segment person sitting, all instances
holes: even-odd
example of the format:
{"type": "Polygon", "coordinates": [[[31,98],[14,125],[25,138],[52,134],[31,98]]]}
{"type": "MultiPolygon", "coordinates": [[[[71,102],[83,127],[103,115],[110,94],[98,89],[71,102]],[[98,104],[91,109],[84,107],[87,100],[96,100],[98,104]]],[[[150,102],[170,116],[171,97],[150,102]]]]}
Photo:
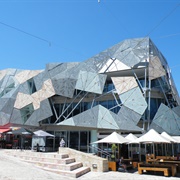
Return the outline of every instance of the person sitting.
{"type": "Polygon", "coordinates": [[[122,156],[119,160],[118,164],[119,166],[118,171],[127,172],[127,167],[125,163],[123,162],[123,158],[122,156]]]}

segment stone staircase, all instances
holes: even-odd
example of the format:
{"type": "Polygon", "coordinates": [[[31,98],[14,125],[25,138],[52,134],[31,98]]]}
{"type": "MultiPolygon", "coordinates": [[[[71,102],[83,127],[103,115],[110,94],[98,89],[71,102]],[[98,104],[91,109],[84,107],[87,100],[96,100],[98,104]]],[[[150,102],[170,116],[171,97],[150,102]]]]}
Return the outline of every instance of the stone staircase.
{"type": "Polygon", "coordinates": [[[67,154],[50,153],[36,152],[31,151],[27,150],[27,151],[14,150],[10,150],[5,152],[8,153],[8,154],[21,159],[21,160],[34,164],[43,169],[49,171],[60,174],[65,176],[77,178],[89,172],[91,168],[87,167],[83,167],[83,166],[82,162],[76,162],[76,159],[74,158],[69,157],[69,155],[67,154]]]}

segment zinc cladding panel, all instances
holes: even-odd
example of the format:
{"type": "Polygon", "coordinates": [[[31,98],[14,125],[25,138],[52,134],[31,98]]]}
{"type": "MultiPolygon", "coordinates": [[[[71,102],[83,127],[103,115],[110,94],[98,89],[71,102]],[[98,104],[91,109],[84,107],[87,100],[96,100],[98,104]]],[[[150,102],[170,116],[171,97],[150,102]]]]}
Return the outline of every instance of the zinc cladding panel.
{"type": "Polygon", "coordinates": [[[55,91],[51,80],[49,79],[45,81],[44,82],[41,90],[39,90],[36,96],[36,100],[39,96],[39,100],[41,101],[48,98],[53,96],[54,94],[55,96],[55,91]]]}
{"type": "Polygon", "coordinates": [[[19,86],[21,85],[17,85],[17,86],[10,90],[8,93],[4,94],[2,98],[11,98],[15,99],[19,90],[19,86]]]}
{"type": "Polygon", "coordinates": [[[31,115],[27,120],[25,123],[25,125],[38,126],[39,126],[39,119],[37,122],[37,116],[36,116],[38,112],[39,108],[38,110],[34,111],[31,115]]]}
{"type": "MultiPolygon", "coordinates": [[[[100,69],[106,64],[109,59],[113,58],[113,52],[108,50],[106,50],[96,55],[91,58],[89,58],[86,62],[85,60],[86,66],[87,67],[89,67],[89,69],[93,69],[96,71],[90,71],[93,72],[98,72],[99,70],[100,69]]],[[[88,72],[88,69],[87,70],[88,72]]]]}
{"type": "Polygon", "coordinates": [[[10,118],[10,122],[13,123],[18,124],[22,124],[23,122],[22,121],[21,114],[20,110],[19,110],[15,108],[14,108],[12,112],[12,114],[10,118]]]}
{"type": "Polygon", "coordinates": [[[7,98],[0,98],[0,112],[3,108],[5,103],[8,101],[7,98]]]}
{"type": "Polygon", "coordinates": [[[98,122],[97,116],[98,112],[97,109],[90,109],[92,110],[88,110],[78,115],[78,117],[73,118],[74,120],[75,125],[80,126],[91,127],[95,127],[96,129],[97,125],[97,120],[98,122]]]}
{"type": "Polygon", "coordinates": [[[12,115],[8,114],[4,113],[5,112],[0,112],[0,125],[2,126],[8,123],[9,123],[10,117],[12,115]]]}
{"type": "Polygon", "coordinates": [[[130,67],[129,67],[120,61],[121,60],[115,59],[108,59],[106,63],[103,65],[99,71],[99,73],[103,73],[108,72],[118,71],[130,69],[130,67]]]}
{"type": "Polygon", "coordinates": [[[24,70],[18,73],[16,73],[15,78],[20,84],[21,84],[30,79],[36,76],[43,71],[41,70],[24,70]]]}
{"type": "Polygon", "coordinates": [[[16,102],[15,100],[14,106],[15,108],[20,109],[32,103],[33,99],[32,98],[29,94],[18,93],[17,97],[16,98],[16,102]]]}
{"type": "Polygon", "coordinates": [[[56,76],[58,74],[59,74],[64,71],[67,70],[67,66],[65,62],[65,65],[64,63],[60,63],[52,69],[50,71],[48,68],[48,72],[51,79],[52,78],[56,76]]]}
{"type": "Polygon", "coordinates": [[[118,129],[118,127],[116,123],[113,119],[111,115],[106,108],[105,108],[100,105],[94,107],[93,108],[79,114],[60,123],[58,124],[68,125],[73,123],[72,120],[73,118],[74,124],[75,126],[88,127],[100,128],[111,129],[118,129]]]}
{"type": "Polygon", "coordinates": [[[150,127],[150,129],[154,129],[155,130],[159,133],[161,133],[165,131],[164,129],[155,123],[153,122],[151,122],[150,127]]]}
{"type": "Polygon", "coordinates": [[[176,106],[178,107],[174,107],[172,110],[180,117],[180,106],[176,106]]]}
{"type": "Polygon", "coordinates": [[[151,59],[150,57],[149,64],[149,77],[152,81],[152,79],[156,79],[157,78],[165,75],[166,73],[164,68],[163,68],[161,63],[158,57],[152,57],[151,59]]]}
{"type": "Polygon", "coordinates": [[[63,79],[57,79],[59,80],[53,79],[52,82],[53,86],[56,94],[61,95],[65,97],[67,97],[72,98],[74,93],[76,81],[75,79],[65,78],[63,79]]]}
{"type": "Polygon", "coordinates": [[[125,64],[130,67],[132,67],[134,66],[148,57],[148,51],[147,51],[149,40],[148,38],[141,38],[137,39],[131,39],[123,41],[123,43],[119,48],[114,55],[115,56],[113,57],[118,59],[125,64]]]}
{"type": "Polygon", "coordinates": [[[115,53],[117,54],[114,56],[127,66],[132,67],[139,63],[140,61],[140,59],[131,51],[133,50],[124,50],[126,51],[120,52],[119,54],[115,53]]]}
{"type": "Polygon", "coordinates": [[[1,83],[4,81],[1,81],[6,75],[8,71],[7,69],[3,70],[0,70],[0,85],[1,87],[1,83]]]}
{"type": "Polygon", "coordinates": [[[180,133],[180,118],[175,112],[165,105],[161,103],[161,104],[152,122],[166,131],[167,133],[177,135],[175,134],[179,135],[180,133]]]}
{"type": "Polygon", "coordinates": [[[50,80],[49,74],[46,70],[40,73],[36,76],[33,78],[36,88],[37,91],[39,91],[42,87],[44,83],[44,81],[48,80],[49,78],[50,80]]]}
{"type": "Polygon", "coordinates": [[[107,109],[101,106],[100,107],[98,117],[98,122],[97,126],[98,128],[113,129],[119,129],[119,127],[114,118],[111,112],[107,109]]]}
{"type": "Polygon", "coordinates": [[[135,124],[136,125],[137,125],[142,115],[139,114],[134,111],[123,105],[119,111],[118,114],[119,116],[123,117],[122,120],[127,120],[125,121],[129,120],[130,122],[135,124]]]}
{"type": "Polygon", "coordinates": [[[114,83],[116,89],[119,95],[120,94],[124,93],[126,92],[138,86],[138,85],[134,77],[113,77],[111,78],[113,82],[113,85],[114,83]]]}
{"type": "Polygon", "coordinates": [[[41,101],[40,106],[40,108],[33,112],[37,115],[36,116],[38,121],[40,121],[49,117],[53,115],[50,104],[49,105],[49,100],[47,99],[43,101],[41,101]]]}
{"type": "Polygon", "coordinates": [[[134,110],[136,112],[141,115],[143,115],[144,112],[147,107],[147,104],[144,97],[143,96],[139,88],[140,87],[135,87],[137,88],[134,88],[120,95],[119,95],[123,105],[129,108],[130,109],[134,110]]]}
{"type": "Polygon", "coordinates": [[[15,99],[11,98],[7,98],[5,104],[4,102],[3,106],[0,111],[1,111],[7,114],[11,115],[12,111],[14,107],[14,105],[15,99]]]}
{"type": "Polygon", "coordinates": [[[19,85],[19,92],[26,94],[30,94],[28,83],[27,81],[25,82],[24,83],[19,85]]]}
{"type": "Polygon", "coordinates": [[[64,125],[73,125],[74,122],[75,127],[76,126],[87,127],[91,127],[105,129],[131,130],[136,131],[141,131],[141,129],[135,125],[135,124],[128,120],[129,121],[125,121],[121,119],[124,117],[121,117],[118,115],[112,112],[100,105],[94,107],[93,108],[75,116],[64,121],[60,123],[59,124],[59,125],[63,124],[64,125]],[[72,120],[73,118],[73,121],[72,120]]]}
{"type": "MultiPolygon", "coordinates": [[[[60,124],[62,124],[70,126],[79,126],[77,125],[82,126],[84,126],[80,124],[82,123],[78,124],[79,123],[75,124],[74,118],[70,118],[66,120],[65,120],[60,124]]],[[[79,118],[79,120],[80,120],[80,119],[79,118]]]]}
{"type": "MultiPolygon", "coordinates": [[[[141,127],[140,129],[139,127],[135,125],[135,123],[131,121],[132,120],[126,118],[124,115],[118,114],[113,114],[113,117],[117,124],[119,128],[119,130],[132,131],[141,131],[141,127]]],[[[112,111],[111,114],[113,113],[112,111]]]]}
{"type": "Polygon", "coordinates": [[[99,74],[85,71],[80,71],[79,74],[78,79],[76,85],[76,89],[82,90],[84,91],[91,92],[95,93],[102,94],[102,93],[104,86],[106,78],[106,75],[99,74]]]}
{"type": "Polygon", "coordinates": [[[47,64],[46,65],[46,70],[50,71],[50,70],[54,69],[58,66],[62,65],[64,63],[49,63],[47,64]]]}

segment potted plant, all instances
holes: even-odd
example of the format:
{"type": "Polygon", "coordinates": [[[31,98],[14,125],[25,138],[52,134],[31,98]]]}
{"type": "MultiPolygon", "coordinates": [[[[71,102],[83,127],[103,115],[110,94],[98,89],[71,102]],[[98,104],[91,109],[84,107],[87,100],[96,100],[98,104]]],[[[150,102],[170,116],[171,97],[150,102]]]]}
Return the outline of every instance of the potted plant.
{"type": "Polygon", "coordinates": [[[111,149],[112,151],[111,160],[115,161],[116,157],[116,150],[117,148],[116,144],[112,144],[111,149]]]}
{"type": "Polygon", "coordinates": [[[108,162],[109,170],[116,171],[117,170],[116,165],[116,160],[115,162],[116,158],[116,152],[117,146],[114,144],[112,144],[111,149],[112,153],[111,157],[111,161],[108,162]]]}

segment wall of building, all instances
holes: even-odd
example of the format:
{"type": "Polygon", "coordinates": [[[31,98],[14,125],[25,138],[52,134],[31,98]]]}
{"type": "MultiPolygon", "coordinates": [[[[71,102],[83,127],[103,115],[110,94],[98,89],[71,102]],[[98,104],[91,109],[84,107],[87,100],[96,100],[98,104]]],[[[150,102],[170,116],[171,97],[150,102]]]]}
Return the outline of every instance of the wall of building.
{"type": "Polygon", "coordinates": [[[83,164],[83,166],[88,167],[90,167],[92,172],[107,172],[108,170],[108,160],[97,156],[92,154],[86,153],[81,152],[79,151],[64,147],[59,147],[59,154],[63,153],[67,153],[70,157],[72,157],[76,159],[76,161],[84,163],[83,164]]]}

